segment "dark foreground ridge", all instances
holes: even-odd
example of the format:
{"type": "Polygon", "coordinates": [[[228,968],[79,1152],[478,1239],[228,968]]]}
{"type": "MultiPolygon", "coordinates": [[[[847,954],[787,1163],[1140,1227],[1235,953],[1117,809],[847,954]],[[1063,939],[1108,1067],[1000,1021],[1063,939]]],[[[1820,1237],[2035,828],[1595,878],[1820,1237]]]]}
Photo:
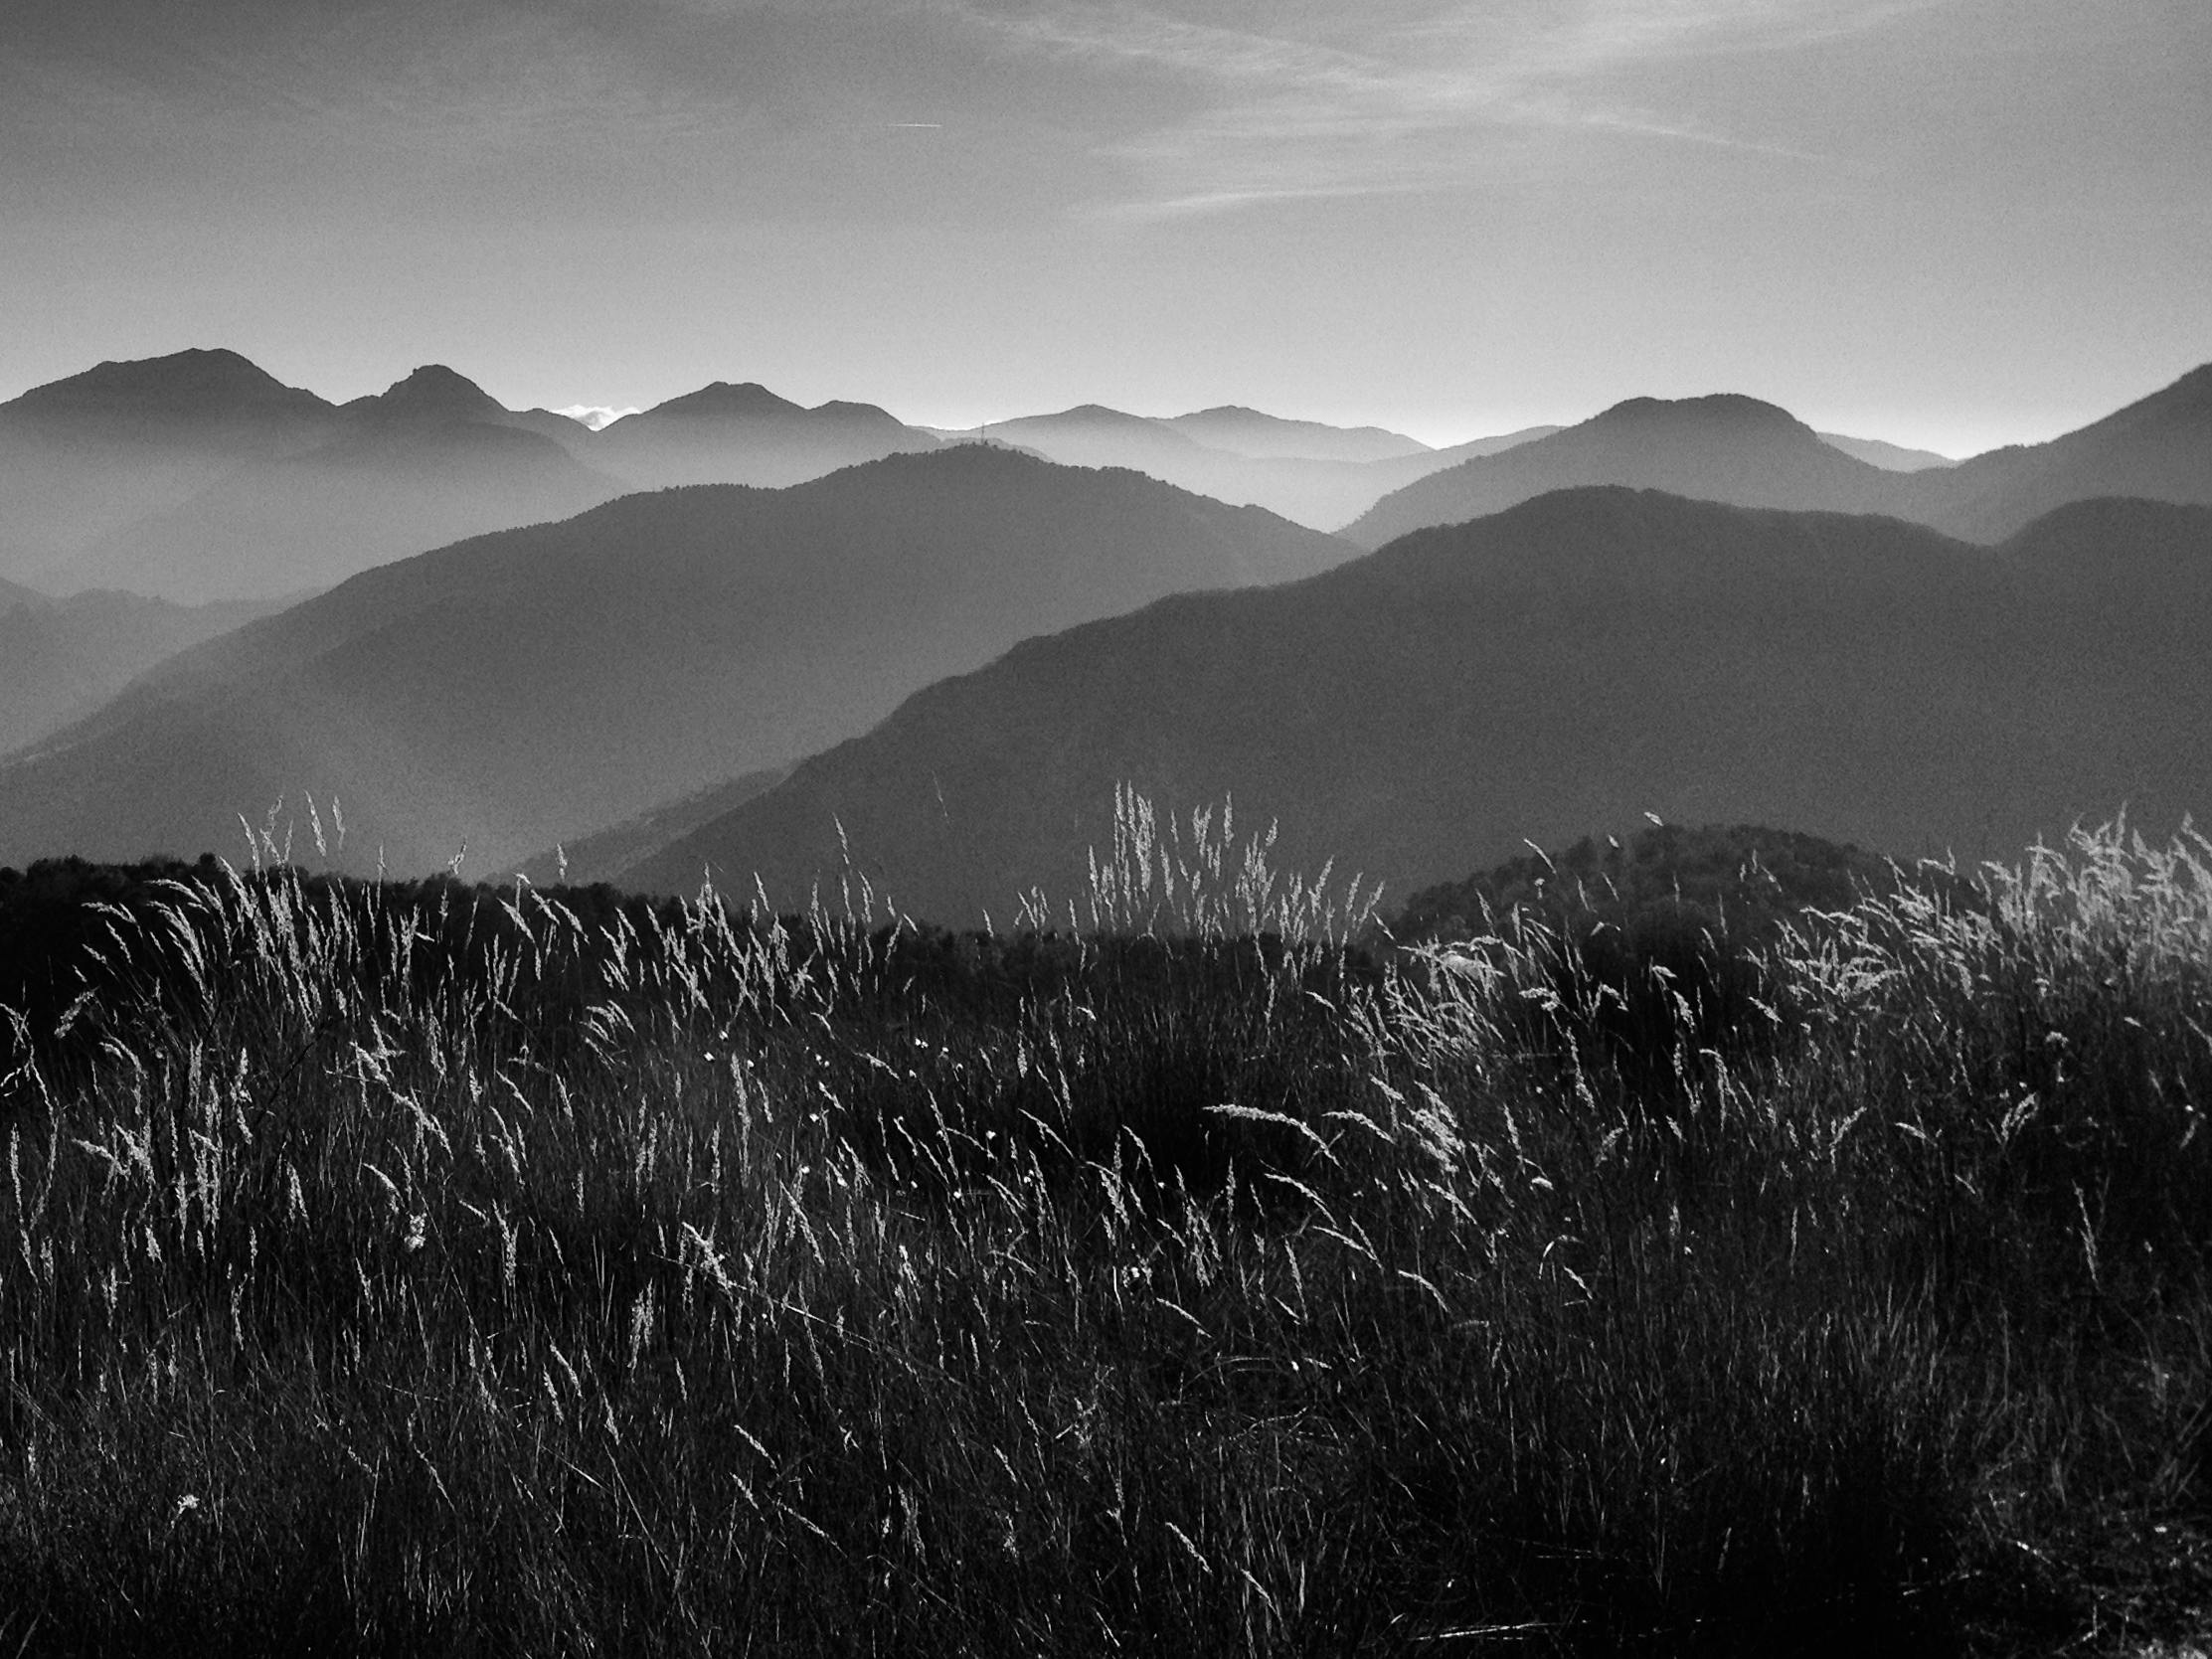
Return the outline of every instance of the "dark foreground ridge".
{"type": "MultiPolygon", "coordinates": [[[[822,912],[784,921],[614,894],[61,864],[0,878],[0,944],[27,1015],[0,1034],[0,1646],[32,1652],[723,1652],[1415,1654],[1476,1644],[1563,1655],[2122,1651],[2198,1632],[2212,1609],[2203,1429],[2212,1414],[2212,845],[2091,837],[1980,880],[1893,881],[1747,958],[1746,1020],[1711,1021],[1706,986],[1644,964],[1677,1016],[1626,1046],[1578,967],[1573,913],[1508,906],[1446,948],[1382,951],[1328,884],[1291,883],[1218,818],[1170,822],[1125,797],[1082,933],[952,934],[822,912]]],[[[1626,864],[1720,872],[1713,838],[1626,864]]]]}

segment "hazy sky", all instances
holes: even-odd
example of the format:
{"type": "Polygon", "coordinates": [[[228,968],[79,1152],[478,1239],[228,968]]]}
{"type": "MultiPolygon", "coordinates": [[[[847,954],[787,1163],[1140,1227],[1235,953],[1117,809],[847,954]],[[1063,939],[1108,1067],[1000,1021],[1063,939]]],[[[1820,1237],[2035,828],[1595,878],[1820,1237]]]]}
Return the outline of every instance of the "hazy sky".
{"type": "Polygon", "coordinates": [[[332,398],[378,390],[421,362],[447,361],[511,405],[645,405],[715,379],[758,380],[797,400],[869,399],[910,419],[954,424],[1094,401],[1158,415],[1229,401],[1329,420],[1385,422],[1438,442],[1592,412],[1628,395],[1739,390],[1776,400],[1820,426],[1961,451],[2074,426],[2212,359],[2212,8],[2202,0],[1160,0],[1153,5],[1028,0],[9,0],[0,6],[0,398],[105,359],[220,343],[332,398]]]}

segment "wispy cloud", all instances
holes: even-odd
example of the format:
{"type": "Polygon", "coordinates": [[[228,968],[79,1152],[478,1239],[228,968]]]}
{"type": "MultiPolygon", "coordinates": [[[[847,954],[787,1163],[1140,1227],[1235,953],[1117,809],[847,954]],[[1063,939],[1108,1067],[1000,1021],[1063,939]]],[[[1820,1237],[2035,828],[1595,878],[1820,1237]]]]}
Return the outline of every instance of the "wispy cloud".
{"type": "Polygon", "coordinates": [[[1430,190],[1461,177],[1500,132],[1597,132],[1803,161],[1822,158],[1770,138],[1733,132],[1689,110],[1648,108],[1627,97],[1624,87],[1638,69],[1699,56],[1785,52],[1863,32],[1941,0],[1585,0],[1577,6],[1406,3],[1366,10],[1355,29],[1337,11],[1245,29],[1202,23],[1136,5],[1056,3],[1010,14],[950,0],[969,19],[1012,47],[1097,66],[1177,77],[1196,107],[1175,120],[1107,145],[1142,181],[1139,193],[1098,211],[1119,218],[1181,216],[1285,200],[1430,190]]]}

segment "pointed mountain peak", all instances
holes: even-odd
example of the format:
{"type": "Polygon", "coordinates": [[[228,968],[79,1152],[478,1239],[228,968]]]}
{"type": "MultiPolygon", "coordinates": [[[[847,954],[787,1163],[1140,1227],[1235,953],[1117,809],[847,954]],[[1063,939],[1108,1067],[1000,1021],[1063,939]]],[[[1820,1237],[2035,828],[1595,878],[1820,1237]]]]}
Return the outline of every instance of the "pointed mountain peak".
{"type": "Polygon", "coordinates": [[[381,394],[359,399],[344,406],[349,412],[381,419],[398,418],[470,419],[503,418],[510,413],[471,381],[444,365],[427,365],[419,368],[381,394]]]}
{"type": "Polygon", "coordinates": [[[648,415],[675,415],[687,417],[728,418],[802,415],[802,407],[769,391],[758,383],[735,384],[717,381],[694,392],[667,401],[644,412],[648,415]]]}
{"type": "Polygon", "coordinates": [[[286,387],[239,353],[225,349],[190,349],[156,358],[105,362],[82,373],[32,389],[16,401],[16,407],[41,414],[215,421],[286,411],[319,411],[329,407],[311,393],[286,387]]]}

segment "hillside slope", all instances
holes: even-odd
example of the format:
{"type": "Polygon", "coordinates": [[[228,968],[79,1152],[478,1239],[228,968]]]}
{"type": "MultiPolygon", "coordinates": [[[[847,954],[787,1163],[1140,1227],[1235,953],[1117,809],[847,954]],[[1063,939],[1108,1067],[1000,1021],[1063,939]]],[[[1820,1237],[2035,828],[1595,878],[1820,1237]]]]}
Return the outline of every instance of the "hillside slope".
{"type": "Polygon", "coordinates": [[[93,591],[51,600],[35,595],[11,605],[7,584],[0,582],[0,756],[37,742],[103,706],[140,675],[178,653],[268,613],[270,605],[251,601],[189,607],[125,592],[93,591]]]}
{"type": "Polygon", "coordinates": [[[2105,496],[2127,496],[2177,503],[2212,504],[2212,364],[2192,371],[2171,385],[2089,425],[2042,444],[2006,447],[1973,457],[1952,468],[1915,476],[1900,499],[1898,511],[1969,540],[1999,541],[2064,503],[2105,496]]]}
{"type": "Polygon", "coordinates": [[[718,782],[818,749],[867,729],[926,683],[980,666],[1022,638],[1137,607],[1167,592],[1299,578],[1351,556],[1348,546],[1252,509],[1231,509],[1129,473],[1067,469],[1002,450],[965,446],[881,460],[780,492],[721,485],[630,496],[562,523],[484,537],[365,573],[329,592],[169,663],[94,716],[0,769],[0,864],[71,851],[100,858],[238,847],[240,814],[257,820],[276,799],[339,798],[349,830],[344,865],[399,874],[436,869],[466,847],[472,871],[486,872],[718,782]]]}
{"type": "Polygon", "coordinates": [[[1613,487],[1554,493],[1489,519],[1420,534],[1309,581],[1257,591],[1186,596],[1019,647],[983,671],[930,687],[872,733],[807,760],[781,785],[625,872],[625,883],[686,893],[709,871],[722,886],[797,896],[850,851],[893,901],[936,921],[1005,918],[1032,884],[1064,899],[1084,890],[1087,848],[1106,839],[1116,784],[1127,781],[1165,807],[1234,799],[1242,823],[1281,822],[1277,867],[1359,869],[1403,895],[1522,849],[1643,820],[1773,823],[1897,855],[1994,856],[2126,805],[2147,826],[2212,815],[2212,656],[2200,647],[2212,610],[2212,512],[2122,501],[2071,506],[1994,551],[1892,520],[1749,510],[1613,487]]]}

